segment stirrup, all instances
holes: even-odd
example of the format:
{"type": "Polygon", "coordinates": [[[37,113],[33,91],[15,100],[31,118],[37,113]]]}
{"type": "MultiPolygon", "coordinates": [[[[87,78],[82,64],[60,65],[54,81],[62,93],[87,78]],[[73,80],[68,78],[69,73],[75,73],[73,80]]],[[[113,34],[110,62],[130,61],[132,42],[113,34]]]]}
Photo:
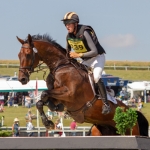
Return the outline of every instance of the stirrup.
{"type": "Polygon", "coordinates": [[[96,94],[97,98],[98,99],[102,100],[106,98],[101,98],[103,97],[99,94],[96,94]]]}
{"type": "Polygon", "coordinates": [[[102,108],[102,114],[107,114],[111,112],[111,110],[110,105],[108,105],[104,104],[102,108]]]}

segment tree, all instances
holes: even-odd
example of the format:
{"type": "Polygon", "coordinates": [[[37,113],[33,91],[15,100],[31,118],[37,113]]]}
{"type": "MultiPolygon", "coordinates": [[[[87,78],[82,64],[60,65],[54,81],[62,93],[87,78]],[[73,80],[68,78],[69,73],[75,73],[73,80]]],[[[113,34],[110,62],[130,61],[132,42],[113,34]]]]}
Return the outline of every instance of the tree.
{"type": "Polygon", "coordinates": [[[130,128],[130,135],[132,135],[132,130],[133,126],[135,126],[137,122],[137,118],[138,116],[135,110],[134,110],[130,108],[127,110],[127,119],[126,117],[128,124],[128,128],[130,128]]]}
{"type": "Polygon", "coordinates": [[[132,129],[135,124],[136,126],[137,119],[137,115],[136,111],[131,108],[127,109],[127,111],[124,111],[124,108],[118,107],[117,106],[113,120],[116,122],[117,133],[123,135],[125,135],[127,129],[129,128],[130,130],[130,135],[132,135],[132,129]]]}

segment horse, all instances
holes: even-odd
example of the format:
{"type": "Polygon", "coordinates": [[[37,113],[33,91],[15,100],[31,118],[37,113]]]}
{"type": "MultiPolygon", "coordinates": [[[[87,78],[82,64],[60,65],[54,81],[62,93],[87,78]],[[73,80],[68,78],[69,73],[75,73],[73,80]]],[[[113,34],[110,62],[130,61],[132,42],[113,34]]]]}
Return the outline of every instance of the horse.
{"type": "MultiPolygon", "coordinates": [[[[93,124],[87,134],[87,136],[103,136],[101,135],[105,136],[110,135],[114,135],[112,136],[116,135],[116,136],[120,134],[117,133],[117,129],[111,126],[106,125],[108,126],[106,126],[100,125],[95,124],[94,126],[93,124]]],[[[140,133],[140,135],[148,136],[148,132],[147,128],[143,128],[142,126],[149,127],[149,124],[147,120],[140,111],[136,111],[137,115],[138,115],[137,119],[139,127],[140,133]]],[[[126,134],[130,132],[129,129],[127,129],[126,134]]]]}
{"type": "MultiPolygon", "coordinates": [[[[48,90],[44,91],[41,96],[41,100],[36,103],[37,108],[41,117],[43,125],[48,129],[54,128],[54,123],[46,117],[45,113],[42,106],[46,106],[52,111],[64,111],[64,107],[67,112],[76,122],[81,123],[85,122],[101,126],[115,129],[116,124],[113,119],[114,117],[115,111],[118,106],[128,109],[129,108],[125,104],[118,100],[116,104],[109,102],[111,108],[111,112],[105,115],[101,113],[103,104],[102,99],[96,96],[91,85],[90,79],[94,78],[90,78],[86,67],[84,66],[75,59],[69,57],[67,49],[65,49],[54,40],[50,36],[46,34],[42,35],[37,34],[32,36],[28,34],[27,38],[24,40],[17,37],[18,41],[22,44],[20,51],[18,55],[20,63],[18,79],[23,85],[29,83],[31,73],[33,73],[35,68],[39,65],[42,60],[46,64],[50,71],[46,79],[46,83],[48,90]]],[[[148,126],[140,126],[138,121],[133,128],[133,135],[144,135],[142,136],[148,135],[148,126]],[[146,129],[147,133],[143,134],[140,130],[146,129]]],[[[143,114],[142,118],[146,120],[145,116],[143,114]]],[[[99,132],[103,135],[102,131],[100,129],[99,132]]],[[[131,134],[128,131],[126,134],[127,135],[131,134]]],[[[106,134],[109,135],[109,133],[106,134]]]]}

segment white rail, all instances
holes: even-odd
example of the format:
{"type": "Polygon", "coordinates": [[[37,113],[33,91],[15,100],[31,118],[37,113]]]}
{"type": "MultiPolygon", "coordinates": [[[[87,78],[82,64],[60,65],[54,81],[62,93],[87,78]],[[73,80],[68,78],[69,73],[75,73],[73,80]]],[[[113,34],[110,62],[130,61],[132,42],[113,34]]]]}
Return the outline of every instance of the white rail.
{"type": "MultiPolygon", "coordinates": [[[[150,66],[118,66],[114,65],[112,66],[105,66],[104,70],[105,69],[118,70],[148,70],[149,71],[150,70],[150,66]]],[[[0,68],[18,68],[19,66],[19,64],[0,64],[0,68]]],[[[42,67],[46,67],[45,63],[44,65],[43,63],[42,67]]]]}

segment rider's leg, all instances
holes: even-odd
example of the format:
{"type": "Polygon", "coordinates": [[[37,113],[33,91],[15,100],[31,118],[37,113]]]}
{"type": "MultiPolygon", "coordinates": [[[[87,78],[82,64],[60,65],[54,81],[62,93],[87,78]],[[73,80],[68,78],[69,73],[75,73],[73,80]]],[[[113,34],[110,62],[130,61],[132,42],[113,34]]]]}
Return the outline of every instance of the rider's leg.
{"type": "Polygon", "coordinates": [[[100,94],[102,97],[103,102],[104,104],[102,112],[104,114],[108,114],[110,111],[110,106],[107,99],[107,95],[106,91],[105,86],[101,78],[103,70],[105,63],[105,56],[103,53],[102,55],[98,55],[96,58],[96,62],[94,66],[93,73],[94,76],[94,80],[98,87],[98,90],[100,94]]]}
{"type": "Polygon", "coordinates": [[[107,95],[104,83],[103,83],[102,79],[98,79],[100,80],[96,83],[98,86],[98,90],[100,94],[100,95],[102,98],[102,100],[104,104],[102,112],[102,114],[107,114],[111,111],[110,106],[107,99],[107,95]]]}

